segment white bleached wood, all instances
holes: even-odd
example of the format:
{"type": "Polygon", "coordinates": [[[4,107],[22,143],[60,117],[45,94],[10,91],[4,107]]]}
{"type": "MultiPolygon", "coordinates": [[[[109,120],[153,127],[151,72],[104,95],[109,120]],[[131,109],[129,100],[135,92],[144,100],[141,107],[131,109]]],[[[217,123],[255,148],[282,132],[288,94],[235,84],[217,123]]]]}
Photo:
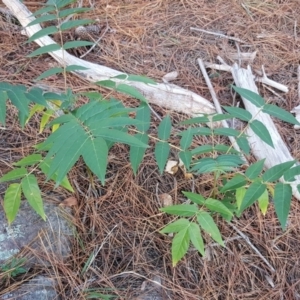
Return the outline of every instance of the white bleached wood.
{"type": "MultiPolygon", "coordinates": [[[[242,97],[246,110],[250,112],[255,118],[263,123],[267,128],[272,138],[274,149],[265,143],[249,128],[246,132],[248,137],[248,141],[251,147],[253,155],[255,156],[257,160],[265,159],[265,167],[268,169],[272,167],[281,163],[289,161],[294,160],[287,147],[283,141],[274,123],[271,118],[268,114],[262,112],[248,100],[242,97]]],[[[232,68],[232,73],[236,86],[250,90],[258,94],[259,93],[254,81],[254,76],[249,65],[247,69],[239,68],[237,64],[234,64],[232,68]]],[[[293,191],[293,195],[300,201],[300,194],[296,186],[300,184],[300,177],[296,176],[297,180],[292,183],[291,184],[293,191]]]]}
{"type": "MultiPolygon", "coordinates": [[[[138,89],[145,97],[149,102],[169,109],[190,115],[203,114],[209,114],[216,113],[213,104],[199,95],[175,85],[162,83],[156,85],[146,84],[138,82],[126,81],[121,83],[125,83],[138,89]]],[[[88,68],[88,70],[71,72],[74,74],[91,82],[96,82],[102,80],[106,80],[123,73],[119,71],[103,66],[85,61],[75,57],[63,50],[53,52],[49,53],[52,57],[62,65],[78,65],[88,68]]],[[[24,28],[32,21],[35,19],[25,5],[18,0],[3,0],[3,2],[7,7],[19,21],[24,28]]],[[[46,36],[34,41],[41,47],[47,45],[55,43],[50,37],[46,36]]],[[[30,37],[41,29],[40,25],[35,25],[26,28],[27,37],[30,37]]],[[[120,80],[112,79],[116,82],[121,82],[120,80]]]]}

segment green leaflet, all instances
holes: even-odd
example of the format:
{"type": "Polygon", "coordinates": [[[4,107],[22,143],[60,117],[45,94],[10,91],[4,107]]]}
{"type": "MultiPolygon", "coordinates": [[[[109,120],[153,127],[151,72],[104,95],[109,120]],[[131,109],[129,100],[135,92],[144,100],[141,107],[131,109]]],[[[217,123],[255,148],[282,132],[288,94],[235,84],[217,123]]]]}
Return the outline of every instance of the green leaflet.
{"type": "Polygon", "coordinates": [[[253,120],[253,121],[249,123],[250,127],[256,135],[260,138],[266,143],[270,146],[274,148],[273,142],[270,134],[268,130],[263,123],[257,120],[253,120]]]}
{"type": "Polygon", "coordinates": [[[192,142],[193,138],[193,134],[192,129],[190,126],[188,129],[182,132],[181,132],[180,136],[181,134],[180,146],[182,150],[187,150],[190,146],[192,142]]]}
{"type": "Polygon", "coordinates": [[[204,256],[205,253],[204,244],[201,234],[199,225],[193,222],[192,222],[189,224],[188,231],[190,238],[190,239],[195,248],[197,249],[200,254],[204,256]]]}
{"type": "Polygon", "coordinates": [[[189,226],[190,222],[186,219],[181,218],[169,224],[160,231],[162,233],[175,233],[180,231],[184,228],[189,226]]]}
{"type": "Polygon", "coordinates": [[[159,169],[161,175],[163,172],[168,159],[170,150],[170,145],[166,142],[162,142],[160,141],[155,144],[155,158],[157,162],[159,169]]]}
{"type": "Polygon", "coordinates": [[[224,247],[225,247],[223,240],[222,240],[220,232],[216,224],[213,219],[208,212],[202,211],[200,211],[197,215],[197,220],[201,228],[205,231],[219,244],[224,247]]]}
{"type": "Polygon", "coordinates": [[[171,132],[171,120],[169,115],[167,115],[160,123],[158,129],[158,138],[165,141],[169,139],[171,132]]]}
{"type": "Polygon", "coordinates": [[[263,215],[265,216],[266,213],[268,208],[269,200],[269,194],[267,188],[263,193],[258,199],[258,201],[259,207],[263,215]]]}
{"type": "Polygon", "coordinates": [[[92,172],[97,175],[97,177],[101,180],[102,186],[103,184],[104,186],[107,163],[108,153],[108,148],[106,143],[105,140],[100,137],[98,137],[94,139],[87,139],[85,145],[82,149],[82,155],[85,162],[92,172]]]}
{"type": "Polygon", "coordinates": [[[37,180],[35,176],[31,174],[29,174],[29,175],[23,178],[21,182],[23,193],[28,201],[31,207],[40,215],[43,220],[46,220],[46,217],[43,206],[43,201],[41,197],[41,193],[39,188],[38,185],[37,180]]]}
{"type": "Polygon", "coordinates": [[[174,205],[161,208],[160,210],[166,213],[167,213],[178,216],[192,217],[193,216],[198,212],[198,208],[197,205],[191,204],[181,204],[179,205],[174,205]]]}
{"type": "Polygon", "coordinates": [[[246,185],[247,184],[247,180],[246,180],[245,176],[244,176],[240,174],[235,174],[232,179],[227,182],[220,191],[221,193],[231,190],[236,190],[236,189],[246,185]]]}
{"type": "Polygon", "coordinates": [[[14,163],[15,166],[19,166],[24,167],[33,165],[40,162],[42,159],[42,155],[40,154],[32,154],[25,157],[18,161],[19,162],[14,163]]]}
{"type": "Polygon", "coordinates": [[[265,104],[265,100],[259,95],[253,92],[253,91],[238,87],[232,85],[231,87],[241,96],[246,99],[250,101],[251,103],[259,108],[263,106],[265,104]]]}
{"type": "Polygon", "coordinates": [[[292,189],[290,185],[282,183],[280,183],[280,182],[276,184],[274,194],[274,202],[275,210],[283,230],[285,229],[287,224],[287,220],[290,209],[292,194],[292,189]]]}
{"type": "Polygon", "coordinates": [[[173,238],[171,250],[172,254],[172,261],[173,267],[180,261],[182,257],[186,254],[189,247],[190,241],[190,237],[188,229],[188,227],[187,227],[185,228],[184,228],[176,234],[174,238],[173,238]]]}
{"type": "Polygon", "coordinates": [[[50,35],[55,33],[58,32],[58,28],[55,26],[50,26],[40,30],[31,36],[27,41],[27,43],[31,42],[44,36],[50,35]]]}
{"type": "Polygon", "coordinates": [[[179,152],[179,157],[183,163],[187,170],[188,169],[190,168],[190,164],[192,159],[192,156],[191,151],[187,150],[185,151],[183,151],[179,152]]]}
{"type": "MultiPolygon", "coordinates": [[[[145,147],[139,147],[131,146],[130,149],[130,160],[131,166],[135,175],[136,175],[137,171],[138,168],[143,159],[146,149],[145,147]]],[[[149,139],[148,135],[144,133],[144,134],[139,133],[135,135],[135,139],[136,138],[145,144],[148,144],[149,140],[149,139]]]]}
{"type": "Polygon", "coordinates": [[[262,172],[264,165],[265,159],[259,160],[261,161],[256,162],[248,167],[245,173],[246,176],[251,180],[255,179],[262,172]]]}
{"type": "Polygon", "coordinates": [[[265,104],[263,108],[263,112],[276,117],[282,120],[291,124],[298,125],[300,125],[300,124],[297,120],[292,114],[285,110],[275,105],[271,104],[265,104]]]}
{"type": "Polygon", "coordinates": [[[184,195],[186,197],[192,201],[193,202],[197,204],[202,205],[205,203],[205,198],[199,194],[194,193],[190,192],[182,192],[184,195]]]}
{"type": "Polygon", "coordinates": [[[20,206],[21,198],[21,185],[18,183],[13,183],[8,187],[5,193],[4,200],[4,210],[9,224],[10,224],[14,221],[20,206]]]}
{"type": "Polygon", "coordinates": [[[223,108],[233,116],[236,118],[240,119],[244,121],[248,122],[250,121],[252,117],[251,113],[246,110],[242,108],[236,107],[227,106],[223,106],[223,108]]]}
{"type": "Polygon", "coordinates": [[[19,167],[21,168],[14,169],[7,173],[3,176],[0,179],[0,183],[14,180],[19,179],[27,175],[27,169],[23,168],[25,167],[19,167]]]}
{"type": "Polygon", "coordinates": [[[88,24],[93,23],[93,20],[87,19],[82,19],[80,20],[72,20],[64,23],[60,25],[60,30],[63,31],[76,27],[88,24]]]}
{"type": "Polygon", "coordinates": [[[293,167],[296,161],[294,160],[286,162],[276,165],[265,171],[265,172],[262,177],[262,179],[266,182],[273,182],[277,180],[282,176],[283,176],[286,171],[287,171],[292,167],[293,167]]]}
{"type": "Polygon", "coordinates": [[[241,204],[240,209],[239,211],[242,212],[251,205],[263,194],[266,189],[266,185],[258,181],[252,183],[247,190],[241,204]]]}

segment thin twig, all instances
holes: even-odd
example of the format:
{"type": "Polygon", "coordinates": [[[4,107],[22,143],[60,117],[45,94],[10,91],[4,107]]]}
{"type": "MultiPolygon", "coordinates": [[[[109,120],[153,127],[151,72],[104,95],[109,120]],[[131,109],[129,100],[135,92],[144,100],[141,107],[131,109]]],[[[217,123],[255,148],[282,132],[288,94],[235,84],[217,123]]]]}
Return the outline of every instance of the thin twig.
{"type": "Polygon", "coordinates": [[[273,273],[276,271],[274,268],[267,260],[259,251],[251,242],[248,236],[247,236],[242,232],[234,225],[231,223],[227,223],[246,241],[246,242],[258,255],[265,263],[273,273]]]}
{"type": "Polygon", "coordinates": [[[247,43],[246,42],[240,39],[233,37],[229,36],[219,33],[217,33],[209,31],[206,30],[193,27],[190,27],[190,30],[193,31],[203,32],[204,33],[217,36],[221,38],[225,38],[231,40],[243,43],[247,43]]]}

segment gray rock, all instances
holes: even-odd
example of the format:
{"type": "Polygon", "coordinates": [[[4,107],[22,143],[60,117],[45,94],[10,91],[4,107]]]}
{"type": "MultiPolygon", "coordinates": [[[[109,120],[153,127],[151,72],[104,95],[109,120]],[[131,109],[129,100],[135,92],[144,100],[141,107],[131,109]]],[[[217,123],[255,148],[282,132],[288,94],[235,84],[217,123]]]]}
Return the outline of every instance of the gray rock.
{"type": "Polygon", "coordinates": [[[60,299],[54,288],[55,283],[52,279],[39,275],[24,284],[22,284],[20,288],[12,292],[6,294],[0,297],[1,300],[56,300],[60,299]]]}
{"type": "Polygon", "coordinates": [[[46,258],[49,256],[54,256],[59,259],[67,257],[70,252],[70,237],[72,234],[72,225],[62,216],[63,210],[56,205],[45,201],[44,206],[45,212],[47,216],[47,220],[43,221],[33,210],[30,206],[27,201],[22,201],[19,212],[14,222],[9,227],[3,210],[0,211],[0,265],[13,256],[17,254],[23,249],[21,257],[27,257],[26,267],[30,267],[34,264],[50,265],[46,258]],[[44,252],[47,256],[42,255],[44,252]]]}

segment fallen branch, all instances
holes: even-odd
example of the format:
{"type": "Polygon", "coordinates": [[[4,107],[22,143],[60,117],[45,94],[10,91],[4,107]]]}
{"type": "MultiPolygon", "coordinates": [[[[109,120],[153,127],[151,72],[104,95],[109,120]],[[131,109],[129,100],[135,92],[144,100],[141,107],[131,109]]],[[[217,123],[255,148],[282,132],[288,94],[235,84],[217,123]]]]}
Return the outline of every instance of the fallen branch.
{"type": "MultiPolygon", "coordinates": [[[[95,82],[110,79],[117,83],[122,82],[136,88],[146,97],[148,101],[159,106],[190,115],[205,114],[210,114],[215,113],[214,106],[209,101],[197,94],[175,85],[162,83],[154,85],[139,82],[125,81],[111,78],[121,74],[122,72],[103,66],[82,60],[71,55],[67,52],[63,50],[59,50],[49,53],[50,55],[63,66],[76,65],[88,68],[88,70],[73,71],[72,73],[91,82],[95,82]]],[[[40,25],[25,27],[32,21],[35,19],[25,5],[18,0],[3,0],[3,2],[6,6],[19,21],[24,28],[26,27],[26,31],[27,36],[30,37],[41,29],[40,25]]],[[[46,45],[55,44],[54,40],[47,36],[45,36],[34,41],[41,47],[46,45]]]]}

